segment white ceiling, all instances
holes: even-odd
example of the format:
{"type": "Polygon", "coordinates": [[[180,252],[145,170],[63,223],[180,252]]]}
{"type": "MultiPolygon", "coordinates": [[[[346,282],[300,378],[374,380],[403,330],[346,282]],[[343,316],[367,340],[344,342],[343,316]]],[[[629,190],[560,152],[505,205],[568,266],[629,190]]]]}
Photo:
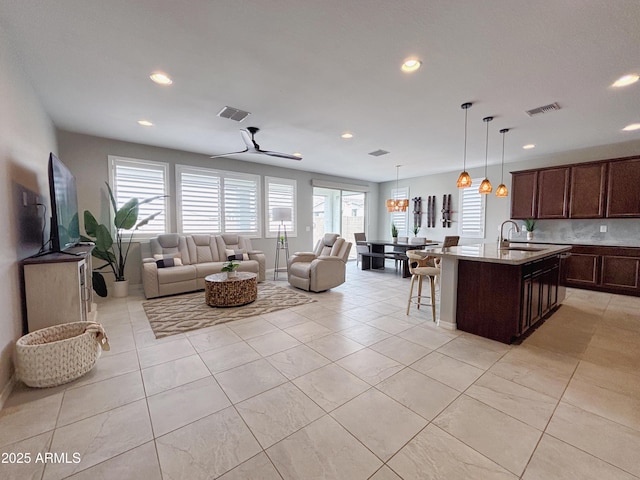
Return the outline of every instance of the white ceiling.
{"type": "Polygon", "coordinates": [[[262,129],[257,138],[262,148],[305,155],[301,162],[253,155],[246,160],[373,181],[394,180],[398,163],[401,178],[462,169],[464,115],[459,104],[470,100],[468,167],[482,166],[485,153],[485,116],[490,115],[489,164],[500,163],[501,148],[500,128],[508,127],[506,161],[513,162],[578,148],[640,139],[640,131],[622,132],[622,126],[640,121],[640,82],[620,90],[609,86],[620,75],[640,71],[640,0],[271,0],[0,0],[0,23],[55,125],[64,130],[213,155],[244,148],[238,129],[256,125],[262,129]],[[215,116],[227,104],[253,113],[242,124],[215,116]],[[399,71],[402,61],[413,54],[423,61],[422,69],[409,75],[399,71]],[[147,78],[155,69],[167,72],[175,81],[169,88],[156,85],[147,78]],[[523,111],[558,101],[562,110],[530,118],[523,111]],[[366,154],[380,148],[392,153],[376,158],[366,154]],[[156,125],[146,129],[135,122],[143,117],[156,125]],[[339,137],[345,129],[355,133],[348,142],[339,137]],[[520,149],[529,142],[538,148],[528,151],[520,149]]]}

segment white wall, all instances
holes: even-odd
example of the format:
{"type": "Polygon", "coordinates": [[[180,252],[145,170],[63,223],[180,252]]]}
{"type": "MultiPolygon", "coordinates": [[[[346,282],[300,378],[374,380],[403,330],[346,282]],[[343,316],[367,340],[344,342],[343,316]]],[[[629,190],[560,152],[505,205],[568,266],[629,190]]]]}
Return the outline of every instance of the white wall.
{"type": "MultiPolygon", "coordinates": [[[[79,209],[81,213],[88,208],[102,223],[109,223],[109,204],[106,196],[105,183],[108,179],[108,155],[114,155],[169,163],[170,185],[174,189],[175,165],[180,164],[213,168],[283,178],[297,179],[298,222],[297,229],[298,233],[297,237],[289,237],[289,248],[290,252],[311,250],[313,246],[312,231],[306,231],[306,227],[312,227],[312,179],[319,179],[341,183],[364,185],[370,187],[368,204],[374,213],[368,215],[371,231],[376,232],[378,217],[374,207],[379,203],[377,183],[309,172],[225,158],[211,159],[205,155],[120,141],[63,131],[58,131],[58,139],[60,147],[60,158],[70,169],[77,178],[79,209]]],[[[141,260],[140,249],[138,245],[132,249],[128,262],[126,276],[132,284],[141,283],[140,270],[141,260]]],[[[267,258],[267,268],[273,268],[275,259],[275,238],[264,239],[252,239],[253,248],[264,251],[267,258]]],[[[170,203],[173,231],[176,231],[175,193],[172,189],[170,203]]],[[[261,186],[264,190],[264,177],[261,186]]]]}
{"type": "MultiPolygon", "coordinates": [[[[409,186],[411,198],[421,196],[423,200],[423,211],[425,215],[422,222],[423,228],[420,235],[440,242],[447,235],[458,235],[459,192],[456,183],[460,170],[447,173],[399,180],[399,187],[409,186]],[[438,221],[441,217],[442,199],[443,194],[452,194],[453,223],[451,228],[443,228],[442,223],[438,221]],[[426,198],[430,195],[436,195],[437,224],[436,228],[426,228],[426,198]]],[[[511,176],[509,172],[529,169],[637,155],[640,155],[640,140],[569,151],[540,158],[536,158],[523,162],[505,164],[504,182],[511,190],[511,176]]],[[[497,241],[499,225],[510,216],[510,197],[500,198],[495,197],[495,190],[500,180],[500,165],[493,165],[488,167],[488,176],[494,188],[494,193],[487,195],[485,239],[461,238],[460,244],[484,243],[497,241]]],[[[396,180],[380,184],[380,208],[378,237],[385,239],[390,238],[390,216],[384,207],[385,200],[390,197],[391,191],[396,185],[396,180]]],[[[639,246],[639,239],[632,234],[638,230],[639,219],[617,220],[633,227],[624,229],[630,237],[618,239],[626,244],[639,246]]],[[[595,230],[602,220],[564,220],[563,228],[566,228],[566,222],[579,222],[581,232],[588,231],[585,227],[591,225],[595,230]]],[[[472,178],[484,178],[484,168],[468,169],[472,178]]],[[[550,220],[540,223],[552,228],[558,221],[550,220]]],[[[410,225],[413,225],[412,216],[410,212],[410,225]]],[[[475,188],[479,185],[475,184],[470,188],[475,188]]]]}
{"type": "MultiPolygon", "coordinates": [[[[17,218],[20,212],[15,211],[23,205],[15,205],[13,193],[17,185],[37,193],[48,204],[48,184],[47,169],[48,153],[57,151],[55,133],[52,123],[31,87],[28,79],[21,70],[19,60],[14,54],[4,30],[0,27],[0,96],[2,103],[0,110],[0,216],[4,224],[0,231],[0,303],[2,310],[0,317],[0,394],[5,391],[13,371],[12,356],[15,342],[22,334],[23,317],[22,313],[20,269],[19,261],[24,254],[24,249],[19,243],[17,218]]],[[[4,400],[0,395],[0,407],[4,400]]]]}

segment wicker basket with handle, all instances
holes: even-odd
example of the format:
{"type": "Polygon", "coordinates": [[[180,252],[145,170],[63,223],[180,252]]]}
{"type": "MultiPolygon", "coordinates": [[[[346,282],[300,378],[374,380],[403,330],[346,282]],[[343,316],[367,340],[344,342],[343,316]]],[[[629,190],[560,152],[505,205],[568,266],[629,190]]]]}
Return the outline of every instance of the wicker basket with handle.
{"type": "Polygon", "coordinates": [[[34,331],[17,340],[15,354],[16,376],[27,385],[31,387],[50,387],[67,383],[80,377],[92,369],[100,354],[101,348],[108,351],[109,347],[105,332],[100,324],[92,322],[75,322],[57,325],[34,331]]]}

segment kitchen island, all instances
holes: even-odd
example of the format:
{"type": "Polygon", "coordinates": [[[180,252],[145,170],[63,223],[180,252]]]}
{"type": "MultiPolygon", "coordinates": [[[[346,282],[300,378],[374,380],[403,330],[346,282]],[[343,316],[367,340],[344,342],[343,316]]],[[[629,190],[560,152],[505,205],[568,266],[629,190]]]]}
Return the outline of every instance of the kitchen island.
{"type": "Polygon", "coordinates": [[[523,335],[538,322],[552,314],[563,299],[560,277],[560,256],[572,249],[568,245],[542,245],[514,244],[505,248],[499,248],[497,244],[477,244],[446,248],[434,248],[425,250],[429,255],[441,257],[440,302],[438,325],[444,328],[461,330],[505,343],[511,343],[523,335]]]}

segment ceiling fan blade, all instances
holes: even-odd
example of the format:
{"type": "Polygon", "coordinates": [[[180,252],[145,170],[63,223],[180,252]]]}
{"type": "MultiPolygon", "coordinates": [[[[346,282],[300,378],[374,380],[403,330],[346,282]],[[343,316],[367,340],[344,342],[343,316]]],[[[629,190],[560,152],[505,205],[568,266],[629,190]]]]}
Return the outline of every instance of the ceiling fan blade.
{"type": "Polygon", "coordinates": [[[242,139],[247,147],[247,149],[252,149],[256,148],[254,141],[252,139],[250,132],[244,129],[241,129],[240,132],[242,139]]]}
{"type": "Polygon", "coordinates": [[[232,155],[240,154],[248,152],[249,149],[247,148],[241,151],[233,152],[210,156],[209,158],[213,159],[217,158],[221,158],[226,157],[232,155]]]}
{"type": "Polygon", "coordinates": [[[276,157],[293,160],[298,160],[296,161],[302,160],[302,156],[299,156],[283,153],[269,151],[259,150],[260,153],[271,156],[276,157]]]}

